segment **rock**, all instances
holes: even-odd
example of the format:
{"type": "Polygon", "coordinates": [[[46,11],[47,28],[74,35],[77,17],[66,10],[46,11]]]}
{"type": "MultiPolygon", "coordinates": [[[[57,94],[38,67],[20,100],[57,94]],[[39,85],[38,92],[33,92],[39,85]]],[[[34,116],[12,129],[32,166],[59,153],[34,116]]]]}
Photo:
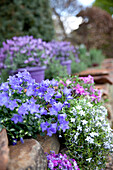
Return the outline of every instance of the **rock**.
{"type": "Polygon", "coordinates": [[[113,85],[109,85],[109,93],[108,102],[105,103],[105,107],[107,108],[108,112],[109,116],[108,114],[109,118],[110,119],[108,119],[111,127],[113,130],[113,85]]]}
{"type": "Polygon", "coordinates": [[[79,76],[89,76],[87,75],[96,76],[105,75],[109,75],[109,71],[106,69],[105,68],[99,69],[95,68],[97,69],[91,68],[88,69],[83,71],[79,73],[79,76]]]}
{"type": "Polygon", "coordinates": [[[0,170],[6,170],[7,168],[9,156],[9,155],[8,140],[6,131],[7,130],[3,129],[2,130],[0,133],[0,170]]]}
{"type": "Polygon", "coordinates": [[[111,154],[109,154],[107,158],[106,166],[105,170],[113,170],[113,155],[111,154]]]}
{"type": "Polygon", "coordinates": [[[94,76],[94,82],[98,84],[99,84],[102,83],[100,84],[108,83],[112,85],[113,84],[113,80],[112,76],[108,75],[103,75],[101,76],[94,76]]]}
{"type": "Polygon", "coordinates": [[[38,134],[37,139],[38,141],[41,145],[44,151],[45,152],[50,153],[50,151],[55,151],[56,155],[57,154],[59,153],[60,145],[60,144],[56,135],[54,133],[51,137],[47,135],[43,136],[42,136],[38,134]]]}
{"type": "Polygon", "coordinates": [[[10,158],[8,166],[8,170],[47,170],[47,160],[42,148],[38,141],[37,141],[33,139],[25,139],[23,144],[20,142],[16,143],[18,144],[14,146],[10,146],[10,158]]]}
{"type": "Polygon", "coordinates": [[[105,63],[109,63],[113,62],[113,58],[107,58],[103,60],[102,64],[105,63]]]}
{"type": "Polygon", "coordinates": [[[102,97],[106,96],[107,99],[109,96],[109,84],[107,83],[105,84],[95,84],[95,88],[99,90],[101,90],[102,96],[102,97]]]}

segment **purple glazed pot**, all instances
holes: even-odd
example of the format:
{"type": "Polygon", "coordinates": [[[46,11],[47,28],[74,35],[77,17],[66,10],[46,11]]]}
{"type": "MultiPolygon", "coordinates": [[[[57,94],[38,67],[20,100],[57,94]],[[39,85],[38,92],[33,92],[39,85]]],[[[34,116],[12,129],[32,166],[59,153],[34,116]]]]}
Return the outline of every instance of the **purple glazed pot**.
{"type": "Polygon", "coordinates": [[[68,61],[61,61],[61,65],[64,66],[66,66],[67,70],[67,72],[70,76],[71,72],[71,62],[73,61],[70,60],[66,60],[68,61]]]}
{"type": "Polygon", "coordinates": [[[32,78],[35,79],[35,82],[40,83],[43,79],[44,81],[45,76],[45,72],[46,66],[43,66],[39,67],[31,67],[21,68],[14,72],[11,73],[15,74],[19,72],[24,72],[22,71],[26,70],[30,73],[32,78]]]}

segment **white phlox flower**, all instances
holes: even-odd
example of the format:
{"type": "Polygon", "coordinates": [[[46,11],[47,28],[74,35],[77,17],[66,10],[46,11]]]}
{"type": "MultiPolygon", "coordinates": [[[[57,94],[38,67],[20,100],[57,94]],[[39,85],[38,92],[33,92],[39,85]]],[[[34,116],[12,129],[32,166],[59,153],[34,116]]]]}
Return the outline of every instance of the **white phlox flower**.
{"type": "Polygon", "coordinates": [[[75,107],[77,108],[75,109],[81,110],[83,108],[79,105],[75,107]]]}
{"type": "Polygon", "coordinates": [[[75,142],[79,134],[78,131],[74,136],[74,137],[75,142]]]}
{"type": "Polygon", "coordinates": [[[99,122],[97,122],[95,126],[98,126],[96,127],[103,125],[99,122]]]}
{"type": "Polygon", "coordinates": [[[92,137],[99,136],[99,134],[95,132],[91,132],[90,135],[92,137]]]}
{"type": "Polygon", "coordinates": [[[89,143],[94,143],[94,139],[89,136],[86,137],[88,138],[84,139],[89,143]]]}
{"type": "Polygon", "coordinates": [[[77,110],[73,107],[71,111],[69,112],[71,113],[75,116],[77,114],[77,110]]]}
{"type": "Polygon", "coordinates": [[[75,122],[75,118],[71,118],[71,122],[75,122]]]}
{"type": "Polygon", "coordinates": [[[90,128],[85,128],[85,132],[89,132],[90,130],[90,128]]]}
{"type": "Polygon", "coordinates": [[[92,158],[88,158],[88,159],[85,160],[89,162],[90,162],[92,158]]]}
{"type": "Polygon", "coordinates": [[[82,127],[80,125],[77,127],[77,131],[82,131],[82,127]]]}
{"type": "Polygon", "coordinates": [[[109,142],[107,141],[108,142],[104,142],[104,145],[106,149],[110,149],[110,147],[111,147],[109,142]]]}
{"type": "Polygon", "coordinates": [[[82,111],[78,112],[81,116],[84,116],[85,115],[85,111],[81,110],[82,111]]]}
{"type": "Polygon", "coordinates": [[[86,104],[90,107],[94,106],[89,102],[86,104]]]}
{"type": "Polygon", "coordinates": [[[81,120],[82,124],[85,125],[89,122],[85,120],[81,120]]]}

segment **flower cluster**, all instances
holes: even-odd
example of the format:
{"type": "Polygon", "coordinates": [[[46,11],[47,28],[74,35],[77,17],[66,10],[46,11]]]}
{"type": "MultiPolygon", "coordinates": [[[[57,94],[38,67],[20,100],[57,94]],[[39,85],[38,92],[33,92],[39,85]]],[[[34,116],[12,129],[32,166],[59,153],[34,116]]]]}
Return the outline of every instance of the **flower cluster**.
{"type": "Polygon", "coordinates": [[[57,58],[55,59],[60,59],[61,61],[68,60],[74,58],[75,62],[79,62],[80,61],[78,57],[78,53],[76,48],[72,45],[71,44],[70,42],[64,41],[58,41],[52,40],[54,41],[49,42],[49,46],[50,45],[52,49],[51,54],[57,58]]]}
{"type": "Polygon", "coordinates": [[[72,89],[73,96],[74,98],[78,97],[82,95],[84,96],[88,96],[90,97],[92,102],[95,101],[93,102],[98,103],[101,99],[101,91],[96,89],[95,90],[94,84],[94,80],[92,76],[90,75],[87,77],[80,77],[74,76],[76,77],[70,77],[69,79],[65,79],[65,78],[59,82],[60,84],[58,85],[62,85],[63,88],[63,86],[71,89],[72,89]]]}
{"type": "MultiPolygon", "coordinates": [[[[28,66],[38,66],[43,65],[48,63],[48,55],[50,58],[50,53],[51,47],[45,42],[41,40],[43,39],[36,39],[32,37],[34,36],[24,36],[22,37],[13,37],[12,39],[8,40],[5,41],[7,42],[3,42],[3,46],[4,47],[0,48],[0,60],[3,61],[5,60],[5,64],[4,67],[6,68],[15,69],[28,66]]],[[[2,68],[3,66],[3,62],[1,66],[2,68]]]]}
{"type": "Polygon", "coordinates": [[[79,169],[75,160],[73,159],[69,159],[69,161],[66,154],[62,155],[61,153],[57,154],[56,155],[54,151],[51,151],[50,154],[46,153],[46,155],[48,162],[48,168],[51,170],[58,170],[62,169],[65,170],[63,169],[68,170],[79,170],[79,169]]]}
{"type": "Polygon", "coordinates": [[[99,102],[98,104],[92,103],[91,104],[91,99],[87,98],[87,95],[86,97],[80,96],[78,100],[74,99],[70,102],[71,108],[70,106],[70,111],[68,111],[69,128],[64,135],[65,135],[66,142],[65,143],[68,149],[69,156],[73,158],[74,157],[76,157],[77,161],[78,164],[80,168],[84,167],[84,169],[88,169],[105,168],[105,163],[106,157],[110,150],[111,152],[113,147],[112,142],[112,132],[110,127],[106,118],[107,116],[107,111],[104,106],[102,106],[99,102]]]}
{"type": "Polygon", "coordinates": [[[58,89],[58,82],[54,80],[54,79],[50,81],[48,80],[43,81],[39,84],[36,84],[35,82],[27,71],[24,71],[13,76],[9,76],[9,78],[7,82],[1,84],[0,89],[0,106],[1,116],[0,114],[1,124],[2,124],[7,128],[9,136],[10,136],[11,140],[13,139],[17,139],[28,136],[32,136],[36,133],[42,131],[43,132],[47,131],[47,135],[51,136],[58,131],[62,131],[64,132],[69,128],[67,119],[67,115],[65,111],[64,113],[64,108],[69,108],[69,101],[72,97],[71,94],[71,90],[66,87],[61,91],[61,89],[58,89]]]}
{"type": "MultiPolygon", "coordinates": [[[[37,137],[37,133],[46,134],[50,136],[57,133],[64,138],[64,143],[68,150],[68,154],[71,159],[76,158],[78,164],[80,168],[91,169],[104,168],[106,156],[112,148],[112,136],[111,130],[108,123],[106,119],[107,112],[100,102],[100,94],[94,87],[94,82],[92,76],[84,77],[70,77],[67,79],[57,81],[53,79],[53,80],[44,80],[40,83],[35,83],[35,80],[33,80],[28,72],[26,71],[9,77],[8,81],[0,85],[0,127],[4,126],[7,130],[9,139],[14,144],[16,144],[17,140],[21,140],[22,144],[24,142],[23,138],[27,138],[32,136],[32,138],[37,137]]],[[[48,156],[49,162],[49,168],[51,167],[68,169],[72,166],[74,168],[77,166],[75,161],[66,161],[67,157],[60,154],[56,156],[53,152],[53,155],[48,156]]]]}
{"type": "Polygon", "coordinates": [[[8,40],[5,41],[7,42],[3,42],[3,46],[4,47],[0,48],[0,59],[1,63],[0,68],[7,68],[16,70],[17,69],[23,67],[30,66],[30,67],[34,66],[47,65],[50,59],[54,57],[54,55],[57,60],[60,56],[62,59],[62,60],[66,59],[66,60],[70,58],[73,55],[75,59],[76,63],[77,62],[79,61],[78,57],[77,52],[74,46],[71,45],[70,42],[62,41],[64,42],[52,41],[48,43],[39,38],[40,39],[36,39],[32,37],[34,36],[21,36],[19,37],[13,37],[12,39],[8,40]]]}

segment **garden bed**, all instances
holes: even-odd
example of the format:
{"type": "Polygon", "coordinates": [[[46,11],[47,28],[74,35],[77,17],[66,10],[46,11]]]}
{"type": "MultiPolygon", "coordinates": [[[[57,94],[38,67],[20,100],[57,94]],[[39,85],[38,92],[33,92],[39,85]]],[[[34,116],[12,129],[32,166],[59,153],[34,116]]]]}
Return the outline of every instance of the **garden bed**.
{"type": "MultiPolygon", "coordinates": [[[[24,144],[24,140],[32,138],[36,139],[38,133],[42,136],[46,134],[51,137],[54,134],[56,134],[59,140],[62,141],[67,151],[66,153],[70,159],[76,160],[77,164],[73,164],[67,163],[64,168],[70,164],[71,169],[77,166],[81,169],[100,169],[105,168],[106,164],[106,159],[109,153],[112,149],[112,133],[107,118],[107,111],[102,102],[101,101],[101,92],[94,88],[94,81],[92,76],[84,77],[79,77],[77,76],[73,77],[69,76],[68,78],[54,80],[46,80],[41,82],[37,84],[31,77],[29,73],[26,70],[25,72],[19,73],[14,76],[10,76],[7,82],[1,84],[0,89],[0,109],[1,113],[0,117],[1,121],[1,128],[6,128],[9,140],[10,145],[15,145],[19,140],[24,144]]],[[[56,166],[57,169],[64,167],[64,164],[57,163],[55,164],[51,157],[52,167],[56,166]]],[[[64,162],[60,158],[64,156],[60,155],[56,155],[52,157],[59,157],[59,161],[64,162]]],[[[49,156],[47,156],[48,160],[48,168],[50,168],[49,165],[49,156]]],[[[65,155],[63,159],[68,159],[65,155]]]]}

